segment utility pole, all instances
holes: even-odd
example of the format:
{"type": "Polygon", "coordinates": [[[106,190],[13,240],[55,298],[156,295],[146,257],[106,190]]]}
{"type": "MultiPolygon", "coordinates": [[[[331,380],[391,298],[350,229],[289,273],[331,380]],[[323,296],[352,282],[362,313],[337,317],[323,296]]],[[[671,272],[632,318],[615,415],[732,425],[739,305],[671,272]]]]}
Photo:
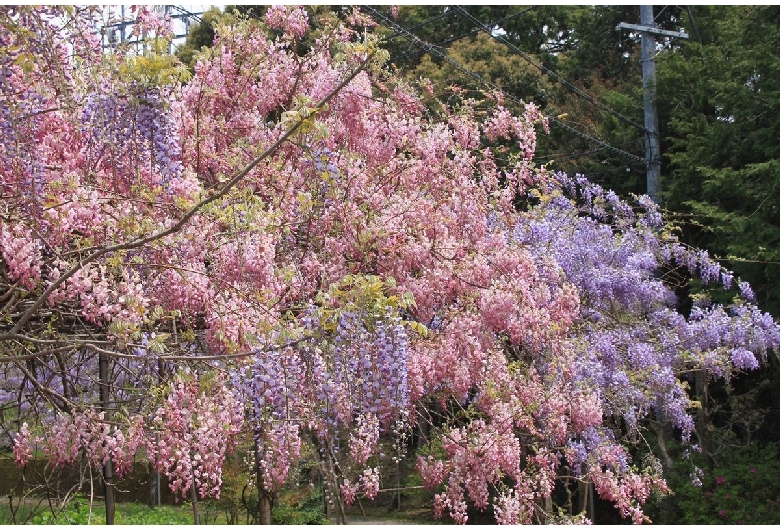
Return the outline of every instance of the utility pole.
{"type": "Polygon", "coordinates": [[[640,32],[641,37],[644,115],[647,176],[647,193],[656,203],[660,205],[660,179],[661,161],[660,138],[656,100],[656,73],[655,60],[656,42],[655,35],[667,36],[687,39],[688,35],[683,31],[668,31],[655,27],[653,5],[641,5],[640,10],[640,25],[625,23],[620,23],[616,29],[628,29],[640,32]]]}

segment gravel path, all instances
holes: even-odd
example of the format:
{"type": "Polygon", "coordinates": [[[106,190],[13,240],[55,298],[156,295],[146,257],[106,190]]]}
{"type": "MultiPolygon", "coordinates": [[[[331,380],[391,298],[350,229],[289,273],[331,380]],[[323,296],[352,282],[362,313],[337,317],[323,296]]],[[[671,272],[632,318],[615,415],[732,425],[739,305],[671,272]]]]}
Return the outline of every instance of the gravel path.
{"type": "Polygon", "coordinates": [[[354,525],[368,526],[381,525],[414,525],[417,523],[395,519],[387,519],[368,517],[364,518],[359,516],[355,517],[347,517],[347,525],[354,525]]]}

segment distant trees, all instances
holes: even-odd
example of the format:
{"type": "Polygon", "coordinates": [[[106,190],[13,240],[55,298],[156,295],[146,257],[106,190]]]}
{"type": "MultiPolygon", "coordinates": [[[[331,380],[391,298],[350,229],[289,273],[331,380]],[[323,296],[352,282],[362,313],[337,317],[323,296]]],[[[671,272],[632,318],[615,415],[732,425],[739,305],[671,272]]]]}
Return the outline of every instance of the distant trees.
{"type": "Polygon", "coordinates": [[[696,8],[701,43],[694,37],[673,54],[665,54],[659,64],[659,96],[662,106],[668,164],[663,181],[668,208],[679,213],[688,242],[707,247],[753,284],[760,304],[775,314],[780,312],[780,187],[780,123],[777,118],[780,108],[780,59],[777,48],[780,31],[780,10],[775,6],[702,6],[696,8]]]}

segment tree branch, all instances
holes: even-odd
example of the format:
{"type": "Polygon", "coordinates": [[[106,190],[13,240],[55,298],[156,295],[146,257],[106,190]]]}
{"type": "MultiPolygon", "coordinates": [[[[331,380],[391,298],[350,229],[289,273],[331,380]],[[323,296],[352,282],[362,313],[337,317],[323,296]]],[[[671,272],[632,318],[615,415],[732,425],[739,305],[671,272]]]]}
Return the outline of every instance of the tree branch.
{"type": "MultiPolygon", "coordinates": [[[[19,333],[22,328],[41,307],[52,293],[61,285],[80,270],[87,264],[113,252],[137,248],[177,232],[197,213],[209,204],[225,196],[229,191],[249,174],[259,163],[273,154],[284,143],[300,129],[306,119],[302,116],[275,142],[251,162],[242,170],[235,174],[221,190],[203,199],[192,207],[174,224],[168,228],[137,240],[108,246],[92,253],[55,280],[21,316],[14,326],[8,333],[0,334],[0,341],[9,339],[19,333]]],[[[322,109],[348,84],[367,66],[373,57],[370,53],[366,59],[323,99],[316,105],[315,109],[322,109]]]]}

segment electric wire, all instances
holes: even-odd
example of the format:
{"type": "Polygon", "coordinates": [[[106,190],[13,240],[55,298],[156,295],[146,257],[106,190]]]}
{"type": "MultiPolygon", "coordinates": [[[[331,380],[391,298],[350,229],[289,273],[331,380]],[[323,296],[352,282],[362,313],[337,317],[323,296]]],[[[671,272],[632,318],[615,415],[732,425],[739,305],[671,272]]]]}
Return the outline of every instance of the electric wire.
{"type": "Polygon", "coordinates": [[[653,20],[655,22],[657,22],[660,17],[666,9],[669,6],[664,6],[657,15],[656,14],[653,20]]]}
{"type": "MultiPolygon", "coordinates": [[[[396,32],[400,32],[426,53],[434,53],[459,71],[493,90],[502,91],[498,86],[475,73],[450,57],[433,45],[424,41],[412,33],[406,30],[395,22],[370,6],[364,6],[375,17],[382,18],[383,22],[396,32]]],[[[555,116],[545,115],[549,122],[587,141],[597,144],[606,149],[637,162],[645,164],[646,159],[615,147],[604,141],[582,132],[570,126],[555,116]]],[[[505,97],[519,105],[525,105],[522,101],[510,94],[505,94],[505,97]]]]}
{"type": "Polygon", "coordinates": [[[606,151],[607,149],[603,147],[599,147],[597,148],[589,149],[585,151],[575,152],[565,152],[555,153],[539,154],[534,158],[541,163],[547,161],[573,159],[589,156],[606,151]]]}
{"type": "MultiPolygon", "coordinates": [[[[451,10],[445,10],[444,12],[436,16],[419,23],[407,29],[407,31],[413,31],[421,28],[429,24],[449,17],[455,13],[451,10]]],[[[397,32],[392,35],[386,38],[388,39],[397,37],[403,35],[397,32]]]]}
{"type": "Polygon", "coordinates": [[[700,33],[699,32],[696,25],[691,8],[689,7],[691,6],[685,6],[686,11],[691,22],[693,29],[694,32],[699,43],[699,44],[703,44],[700,33]]]}
{"type": "Polygon", "coordinates": [[[565,87],[595,106],[607,112],[642,131],[645,131],[645,127],[628,117],[595,99],[594,97],[586,93],[558,74],[543,65],[538,63],[512,43],[502,36],[496,34],[488,27],[466,10],[460,6],[453,6],[457,11],[494,39],[504,44],[530,64],[559,82],[565,87]]]}
{"type": "MultiPolygon", "coordinates": [[[[481,30],[478,28],[459,35],[436,43],[435,46],[442,47],[480,32],[481,30]]],[[[520,16],[534,9],[539,6],[532,5],[523,10],[501,18],[491,22],[491,26],[497,26],[504,22],[520,16]]],[[[445,15],[443,14],[425,21],[409,28],[404,29],[409,32],[441,18],[445,15]]],[[[409,56],[416,52],[411,51],[406,53],[394,56],[392,59],[399,60],[409,56]]],[[[444,13],[449,15],[456,14],[454,10],[449,9],[444,13]]],[[[400,33],[396,32],[388,38],[393,38],[397,36],[404,36],[400,33]]]]}

